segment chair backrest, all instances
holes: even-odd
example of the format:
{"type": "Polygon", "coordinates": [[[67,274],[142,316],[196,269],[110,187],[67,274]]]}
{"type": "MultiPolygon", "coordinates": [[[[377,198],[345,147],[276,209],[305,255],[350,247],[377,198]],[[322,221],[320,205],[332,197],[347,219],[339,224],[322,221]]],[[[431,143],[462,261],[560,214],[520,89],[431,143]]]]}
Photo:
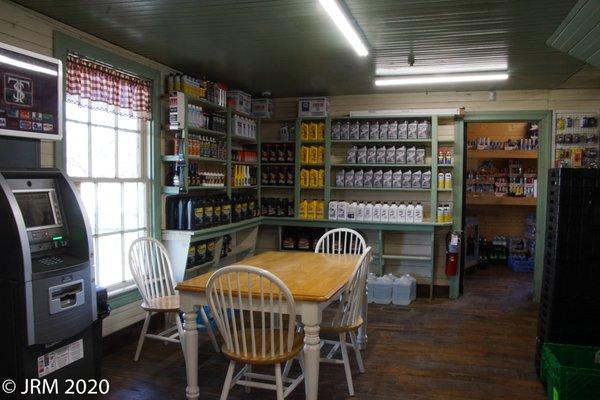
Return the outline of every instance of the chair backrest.
{"type": "Polygon", "coordinates": [[[216,270],[208,281],[206,292],[211,313],[225,342],[228,351],[240,357],[276,357],[291,351],[293,344],[296,314],[295,303],[291,293],[288,288],[279,278],[267,271],[253,266],[241,265],[233,265],[216,270]],[[284,314],[289,316],[286,327],[283,318],[284,314]],[[277,327],[276,321],[280,322],[277,327]]]}
{"type": "Polygon", "coordinates": [[[166,296],[175,295],[175,284],[172,273],[172,269],[167,250],[164,245],[154,238],[147,237],[143,237],[134,241],[131,246],[129,252],[129,258],[130,270],[144,301],[148,302],[154,299],[166,296]]]}
{"type": "Polygon", "coordinates": [[[366,288],[366,280],[368,272],[368,265],[371,259],[371,247],[368,247],[358,260],[354,271],[350,278],[346,284],[342,293],[336,314],[331,324],[336,327],[342,327],[351,326],[358,322],[363,305],[366,288]]]}
{"type": "Polygon", "coordinates": [[[327,232],[319,239],[315,248],[315,253],[342,254],[362,254],[366,248],[366,243],[363,237],[355,230],[347,228],[337,228],[327,232]]]}

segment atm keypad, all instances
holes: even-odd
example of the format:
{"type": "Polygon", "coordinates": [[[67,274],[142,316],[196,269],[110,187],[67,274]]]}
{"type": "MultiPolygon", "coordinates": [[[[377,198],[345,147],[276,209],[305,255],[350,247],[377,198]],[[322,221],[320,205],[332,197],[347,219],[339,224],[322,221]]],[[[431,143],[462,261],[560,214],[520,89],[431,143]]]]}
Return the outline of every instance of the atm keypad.
{"type": "Polygon", "coordinates": [[[63,261],[62,259],[55,257],[45,257],[37,260],[39,262],[44,265],[49,266],[57,265],[62,263],[63,261]]]}

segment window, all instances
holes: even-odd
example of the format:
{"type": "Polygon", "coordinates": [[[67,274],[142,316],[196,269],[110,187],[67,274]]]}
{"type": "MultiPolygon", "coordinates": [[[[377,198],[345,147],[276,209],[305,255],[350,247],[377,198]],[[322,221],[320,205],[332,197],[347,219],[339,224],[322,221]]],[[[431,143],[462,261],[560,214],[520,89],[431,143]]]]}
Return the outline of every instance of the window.
{"type": "Polygon", "coordinates": [[[92,230],[94,245],[96,282],[103,286],[115,289],[121,286],[127,286],[132,279],[128,265],[128,251],[131,244],[135,239],[149,234],[149,213],[148,209],[150,182],[148,168],[149,122],[145,119],[128,116],[124,113],[117,114],[106,110],[95,102],[81,99],[78,103],[66,102],[66,125],[65,129],[66,159],[66,172],[79,188],[92,230]]]}

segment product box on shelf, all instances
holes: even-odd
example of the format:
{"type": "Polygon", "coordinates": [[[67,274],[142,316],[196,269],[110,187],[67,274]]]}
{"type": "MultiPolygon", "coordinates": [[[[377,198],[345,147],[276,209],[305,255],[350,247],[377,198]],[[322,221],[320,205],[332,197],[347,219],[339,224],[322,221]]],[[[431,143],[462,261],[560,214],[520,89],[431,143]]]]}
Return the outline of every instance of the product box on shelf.
{"type": "Polygon", "coordinates": [[[257,118],[272,118],[274,111],[273,101],[269,98],[256,98],[251,100],[252,115],[257,118]]]}
{"type": "Polygon", "coordinates": [[[330,103],[328,97],[308,97],[306,98],[300,98],[298,102],[298,117],[325,117],[329,116],[330,103]]]}
{"type": "Polygon", "coordinates": [[[169,93],[169,129],[183,129],[185,125],[185,119],[186,111],[184,106],[185,104],[185,93],[178,91],[174,91],[169,93]]]}
{"type": "Polygon", "coordinates": [[[227,91],[227,106],[231,107],[237,111],[245,113],[250,115],[252,111],[252,102],[251,95],[243,91],[239,90],[235,90],[231,91],[227,91]]]}

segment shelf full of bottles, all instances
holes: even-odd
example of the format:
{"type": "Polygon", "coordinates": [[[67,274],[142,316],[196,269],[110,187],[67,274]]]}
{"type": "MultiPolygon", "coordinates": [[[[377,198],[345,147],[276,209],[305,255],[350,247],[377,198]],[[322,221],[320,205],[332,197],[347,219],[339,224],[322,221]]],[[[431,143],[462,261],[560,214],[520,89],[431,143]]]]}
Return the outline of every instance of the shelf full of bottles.
{"type": "MultiPolygon", "coordinates": [[[[411,209],[423,207],[416,202],[430,202],[428,215],[410,221],[416,223],[431,223],[446,224],[452,221],[453,186],[454,144],[437,143],[437,115],[416,118],[404,117],[322,118],[298,118],[290,120],[262,120],[261,125],[273,124],[281,126],[279,137],[273,136],[262,138],[260,170],[262,215],[270,217],[290,217],[303,220],[340,219],[332,214],[332,205],[347,210],[341,212],[341,219],[359,221],[351,211],[349,218],[347,209],[360,208],[362,198],[365,207],[370,205],[369,196],[377,198],[385,197],[379,206],[374,202],[373,207],[391,209],[395,204],[399,194],[404,192],[409,202],[405,201],[407,207],[413,203],[411,209]]],[[[392,222],[403,223],[407,221],[401,216],[392,222]]]]}
{"type": "Polygon", "coordinates": [[[181,230],[196,231],[217,226],[238,222],[259,216],[258,196],[252,191],[256,189],[256,177],[258,166],[255,148],[258,128],[257,121],[249,117],[242,117],[226,106],[225,94],[214,94],[209,98],[200,97],[194,93],[177,91],[169,93],[169,120],[164,129],[164,151],[162,157],[164,169],[163,193],[167,195],[166,202],[166,227],[170,230],[181,230]]]}

